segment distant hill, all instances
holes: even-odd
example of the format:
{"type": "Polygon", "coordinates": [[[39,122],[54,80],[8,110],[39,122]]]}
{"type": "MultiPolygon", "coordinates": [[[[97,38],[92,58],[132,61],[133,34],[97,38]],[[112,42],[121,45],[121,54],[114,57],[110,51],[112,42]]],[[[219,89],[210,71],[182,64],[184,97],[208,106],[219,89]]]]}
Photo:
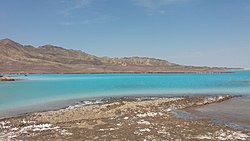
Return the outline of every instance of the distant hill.
{"type": "Polygon", "coordinates": [[[168,62],[168,61],[158,59],[142,57],[113,58],[105,57],[99,57],[92,55],[86,53],[78,50],[70,50],[55,46],[51,45],[47,45],[41,46],[37,48],[30,45],[22,45],[16,42],[9,39],[0,40],[0,73],[159,73],[182,72],[196,72],[217,71],[227,69],[225,68],[196,67],[190,66],[184,66],[168,62]]]}

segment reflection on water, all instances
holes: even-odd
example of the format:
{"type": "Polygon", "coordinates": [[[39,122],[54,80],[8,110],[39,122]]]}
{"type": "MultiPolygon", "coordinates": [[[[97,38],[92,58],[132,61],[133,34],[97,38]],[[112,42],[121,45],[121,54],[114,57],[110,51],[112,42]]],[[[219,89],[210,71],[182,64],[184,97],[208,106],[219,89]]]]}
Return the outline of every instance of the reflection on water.
{"type": "Polygon", "coordinates": [[[224,102],[207,105],[193,109],[189,109],[188,112],[194,114],[192,115],[200,117],[205,118],[209,118],[218,123],[223,123],[231,127],[238,128],[243,128],[250,129],[250,97],[248,96],[244,96],[240,97],[234,98],[224,102]]]}

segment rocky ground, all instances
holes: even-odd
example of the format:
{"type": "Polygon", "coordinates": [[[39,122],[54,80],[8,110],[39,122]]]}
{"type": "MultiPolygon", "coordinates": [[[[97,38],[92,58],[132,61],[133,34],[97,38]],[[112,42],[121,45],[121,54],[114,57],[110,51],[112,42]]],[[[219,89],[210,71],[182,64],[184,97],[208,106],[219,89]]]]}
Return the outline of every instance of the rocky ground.
{"type": "Polygon", "coordinates": [[[231,96],[215,96],[213,97],[199,97],[177,98],[162,98],[136,99],[124,98],[108,100],[106,102],[89,105],[82,105],[72,106],[61,110],[35,113],[28,115],[4,119],[0,120],[0,140],[118,140],[116,141],[125,140],[170,140],[178,141],[213,140],[250,140],[250,131],[248,130],[233,129],[222,125],[218,125],[206,119],[190,119],[176,118],[172,113],[173,111],[222,101],[232,98],[231,96]]]}

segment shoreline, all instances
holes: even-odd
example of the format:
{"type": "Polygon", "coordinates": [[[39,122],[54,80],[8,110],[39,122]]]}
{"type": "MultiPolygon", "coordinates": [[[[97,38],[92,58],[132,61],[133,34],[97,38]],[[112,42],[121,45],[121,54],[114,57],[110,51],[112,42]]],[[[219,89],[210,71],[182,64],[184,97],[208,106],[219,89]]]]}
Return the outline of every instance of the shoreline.
{"type": "MultiPolygon", "coordinates": [[[[39,74],[37,75],[42,74],[40,75],[45,74],[204,74],[208,73],[215,74],[219,73],[217,74],[224,73],[233,73],[235,72],[231,72],[227,70],[223,71],[206,71],[202,72],[204,71],[198,72],[200,71],[188,72],[104,72],[96,73],[98,72],[88,73],[27,73],[29,74],[25,73],[6,73],[4,74],[15,75],[28,75],[39,74]],[[227,71],[229,72],[226,72],[227,71]]],[[[241,70],[240,68],[239,70],[241,70]]]]}
{"type": "MultiPolygon", "coordinates": [[[[211,97],[218,96],[218,94],[214,95],[215,94],[200,94],[186,95],[180,94],[170,95],[160,94],[156,95],[146,94],[133,94],[129,95],[126,95],[122,96],[118,95],[104,96],[100,96],[86,97],[70,99],[65,99],[53,101],[51,101],[43,103],[32,104],[23,106],[17,108],[13,108],[6,110],[7,111],[12,111],[7,114],[0,114],[0,120],[17,117],[30,115],[34,113],[47,112],[52,111],[56,111],[66,109],[70,107],[77,107],[93,105],[98,104],[105,104],[113,102],[122,101],[120,100],[134,101],[155,100],[163,98],[165,99],[172,98],[185,98],[206,97],[211,97]]],[[[236,97],[240,97],[243,95],[234,95],[220,94],[220,96],[229,96],[233,98],[236,97]]],[[[218,102],[215,103],[219,103],[219,100],[218,102]]],[[[195,106],[192,107],[195,108],[195,106]]]]}
{"type": "Polygon", "coordinates": [[[56,101],[52,101],[44,103],[35,104],[27,105],[23,107],[15,109],[7,109],[12,111],[14,110],[18,111],[29,107],[39,107],[43,105],[50,105],[48,106],[42,107],[40,110],[35,108],[35,109],[29,112],[15,113],[12,114],[5,117],[0,117],[0,120],[4,120],[12,118],[16,118],[24,116],[28,116],[33,114],[36,113],[41,113],[71,109],[79,108],[87,106],[91,106],[108,104],[116,102],[124,101],[135,102],[148,101],[152,101],[162,99],[170,99],[174,98],[179,99],[189,99],[204,98],[223,97],[221,100],[211,101],[207,101],[207,100],[203,103],[194,104],[190,106],[181,108],[183,110],[204,106],[211,104],[219,103],[225,101],[238,97],[242,97],[242,95],[229,95],[225,94],[217,95],[209,95],[211,94],[203,95],[204,94],[198,95],[183,95],[165,96],[164,94],[160,94],[158,95],[153,95],[155,96],[147,95],[136,95],[116,96],[117,95],[111,96],[104,96],[90,97],[77,99],[60,100],[56,101]]]}
{"type": "Polygon", "coordinates": [[[221,102],[232,98],[236,96],[225,95],[220,96],[206,96],[182,97],[154,98],[145,98],[138,99],[129,97],[111,98],[107,98],[104,102],[88,103],[73,106],[62,109],[43,112],[37,112],[15,117],[0,119],[0,129],[2,129],[2,135],[0,132],[0,139],[5,139],[38,140],[49,140],[53,139],[80,140],[84,139],[101,140],[124,139],[141,140],[145,139],[168,140],[174,139],[195,140],[204,138],[205,139],[217,139],[221,138],[228,139],[250,139],[250,131],[235,129],[213,123],[209,120],[199,119],[183,119],[175,117],[171,112],[175,110],[183,109],[189,107],[203,106],[208,104],[221,102]],[[225,136],[221,136],[221,134],[225,134],[225,136]],[[208,127],[208,129],[203,129],[208,127]]]}
{"type": "Polygon", "coordinates": [[[183,74],[202,73],[233,73],[234,70],[246,70],[243,68],[227,68],[225,69],[211,70],[191,71],[159,71],[145,72],[129,71],[123,72],[125,71],[117,71],[111,72],[113,71],[107,72],[82,72],[70,73],[64,72],[66,73],[60,72],[53,72],[55,73],[47,72],[40,72],[36,73],[30,72],[2,72],[2,74],[10,74],[8,75],[17,74],[21,75],[38,74],[183,74]]]}

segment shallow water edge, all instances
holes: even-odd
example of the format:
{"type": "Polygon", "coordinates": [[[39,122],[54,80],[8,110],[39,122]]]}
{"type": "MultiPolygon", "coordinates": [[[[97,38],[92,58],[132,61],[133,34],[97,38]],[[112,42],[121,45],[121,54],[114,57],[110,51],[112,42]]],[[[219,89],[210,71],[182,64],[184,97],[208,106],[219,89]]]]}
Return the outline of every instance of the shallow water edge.
{"type": "MultiPolygon", "coordinates": [[[[135,101],[152,100],[164,98],[181,98],[202,97],[213,97],[217,95],[203,95],[205,94],[197,95],[198,94],[190,95],[175,95],[177,94],[171,95],[159,94],[153,96],[149,94],[137,94],[139,95],[135,95],[115,96],[107,96],[97,97],[81,98],[75,99],[61,100],[50,102],[43,103],[39,104],[32,104],[27,106],[23,106],[17,107],[3,111],[0,112],[0,119],[15,117],[32,114],[32,113],[39,112],[43,112],[52,111],[69,108],[77,108],[77,107],[90,105],[97,104],[109,103],[122,100],[135,101]]],[[[229,97],[237,97],[240,95],[233,95],[229,97]]],[[[219,96],[228,96],[225,94],[221,95],[219,96]]]]}

